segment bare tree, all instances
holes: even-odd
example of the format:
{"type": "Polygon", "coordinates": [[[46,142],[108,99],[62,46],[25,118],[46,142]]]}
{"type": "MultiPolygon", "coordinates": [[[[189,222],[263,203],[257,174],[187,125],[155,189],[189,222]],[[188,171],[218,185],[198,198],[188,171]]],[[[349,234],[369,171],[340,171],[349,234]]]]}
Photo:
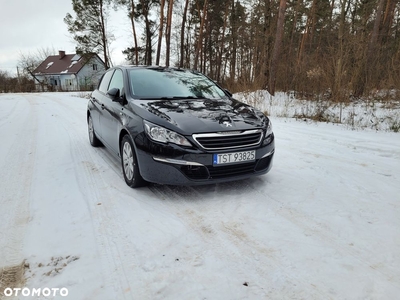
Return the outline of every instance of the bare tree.
{"type": "Polygon", "coordinates": [[[18,65],[23,73],[28,74],[32,72],[48,57],[52,55],[56,55],[57,51],[53,47],[49,47],[43,48],[44,47],[36,49],[34,52],[31,52],[26,53],[20,52],[19,54],[18,65]]]}

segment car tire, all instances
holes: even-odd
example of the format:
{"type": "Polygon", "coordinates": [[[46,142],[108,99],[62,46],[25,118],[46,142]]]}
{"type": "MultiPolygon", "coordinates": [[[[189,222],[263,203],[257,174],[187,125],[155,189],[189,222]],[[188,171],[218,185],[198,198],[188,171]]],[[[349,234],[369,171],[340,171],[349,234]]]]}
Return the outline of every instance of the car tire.
{"type": "Polygon", "coordinates": [[[93,121],[91,115],[89,115],[88,118],[88,131],[90,144],[94,147],[98,147],[103,145],[102,144],[100,140],[97,137],[95,133],[95,130],[93,125],[93,121]]]}
{"type": "Polygon", "coordinates": [[[140,187],[146,185],[146,181],[142,177],[140,174],[139,165],[138,167],[137,159],[134,146],[132,141],[129,135],[125,135],[121,141],[120,147],[121,159],[122,169],[125,181],[127,185],[133,188],[140,187]]]}

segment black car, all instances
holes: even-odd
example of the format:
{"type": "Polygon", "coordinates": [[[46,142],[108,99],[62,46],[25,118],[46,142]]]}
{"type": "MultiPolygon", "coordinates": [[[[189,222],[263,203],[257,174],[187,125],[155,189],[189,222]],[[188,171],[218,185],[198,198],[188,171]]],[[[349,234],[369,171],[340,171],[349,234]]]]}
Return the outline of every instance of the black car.
{"type": "Polygon", "coordinates": [[[92,94],[88,104],[87,115],[89,138],[92,146],[105,145],[115,156],[121,160],[123,173],[126,183],[132,187],[139,187],[148,182],[177,185],[192,185],[214,183],[242,179],[267,173],[271,169],[275,148],[271,122],[263,113],[248,105],[233,99],[231,94],[206,76],[196,71],[176,68],[136,66],[119,66],[108,70],[103,76],[98,87],[92,94]]]}

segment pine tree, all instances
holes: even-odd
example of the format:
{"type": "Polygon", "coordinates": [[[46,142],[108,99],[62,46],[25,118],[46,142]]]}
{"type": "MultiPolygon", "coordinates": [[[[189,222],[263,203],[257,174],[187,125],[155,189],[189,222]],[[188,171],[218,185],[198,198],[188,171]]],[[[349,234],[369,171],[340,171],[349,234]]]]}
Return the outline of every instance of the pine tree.
{"type": "Polygon", "coordinates": [[[68,27],[68,31],[72,34],[74,39],[78,44],[76,48],[76,52],[84,57],[93,53],[99,54],[103,57],[106,70],[111,66],[109,51],[109,44],[114,38],[112,34],[107,31],[107,20],[110,7],[110,0],[72,0],[73,9],[76,15],[75,19],[69,12],[64,19],[64,21],[68,27]]]}

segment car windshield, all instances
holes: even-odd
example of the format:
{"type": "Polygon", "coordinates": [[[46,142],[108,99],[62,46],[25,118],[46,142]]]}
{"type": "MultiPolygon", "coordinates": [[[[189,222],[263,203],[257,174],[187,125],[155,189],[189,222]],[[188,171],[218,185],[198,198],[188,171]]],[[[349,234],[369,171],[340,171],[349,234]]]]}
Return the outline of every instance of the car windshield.
{"type": "Polygon", "coordinates": [[[211,80],[200,73],[187,70],[156,68],[144,68],[142,69],[134,69],[129,71],[129,78],[132,92],[135,97],[143,99],[182,99],[201,98],[220,99],[226,97],[224,91],[220,88],[211,80]]]}

